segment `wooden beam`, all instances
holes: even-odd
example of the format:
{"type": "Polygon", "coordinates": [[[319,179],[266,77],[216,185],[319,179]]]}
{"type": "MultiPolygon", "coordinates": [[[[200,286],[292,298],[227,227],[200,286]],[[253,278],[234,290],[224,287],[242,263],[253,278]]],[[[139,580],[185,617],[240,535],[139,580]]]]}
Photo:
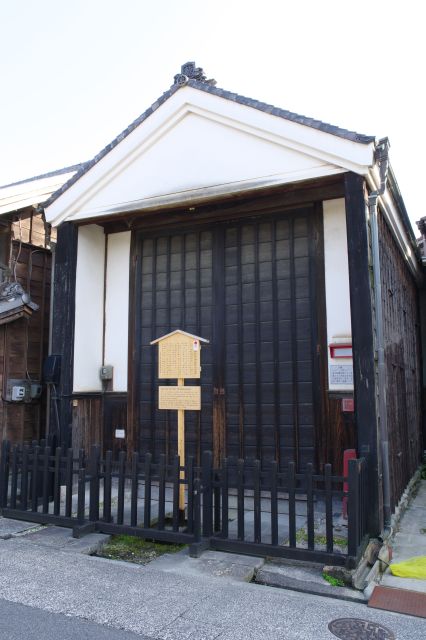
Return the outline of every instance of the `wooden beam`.
{"type": "Polygon", "coordinates": [[[105,228],[106,232],[111,233],[124,231],[130,228],[151,228],[168,226],[172,223],[182,225],[187,224],[192,225],[202,222],[208,223],[217,219],[231,219],[235,216],[251,215],[259,211],[269,213],[290,209],[319,201],[344,197],[344,187],[342,173],[328,178],[305,181],[295,184],[289,184],[254,192],[234,195],[221,198],[215,198],[212,202],[194,203],[175,206],[153,210],[151,209],[127,213],[122,213],[85,219],[78,224],[102,224],[105,228]]]}
{"type": "Polygon", "coordinates": [[[367,521],[369,535],[378,535],[382,527],[381,491],[379,485],[379,468],[378,464],[376,395],[375,356],[373,325],[372,295],[369,264],[369,238],[365,184],[363,177],[353,173],[346,173],[345,178],[345,195],[348,253],[353,347],[355,418],[358,446],[358,455],[367,458],[368,484],[368,512],[367,521]]]}

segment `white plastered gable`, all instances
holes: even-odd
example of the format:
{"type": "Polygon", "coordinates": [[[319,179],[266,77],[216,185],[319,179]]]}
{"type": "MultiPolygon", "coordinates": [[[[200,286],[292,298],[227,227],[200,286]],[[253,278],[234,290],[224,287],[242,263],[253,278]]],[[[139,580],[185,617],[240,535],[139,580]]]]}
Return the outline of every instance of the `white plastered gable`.
{"type": "Polygon", "coordinates": [[[373,144],[360,144],[259,110],[209,93],[185,86],[177,91],[46,209],[46,218],[53,226],[65,221],[91,219],[107,215],[202,201],[213,197],[315,178],[350,170],[365,175],[373,163],[373,144]]]}

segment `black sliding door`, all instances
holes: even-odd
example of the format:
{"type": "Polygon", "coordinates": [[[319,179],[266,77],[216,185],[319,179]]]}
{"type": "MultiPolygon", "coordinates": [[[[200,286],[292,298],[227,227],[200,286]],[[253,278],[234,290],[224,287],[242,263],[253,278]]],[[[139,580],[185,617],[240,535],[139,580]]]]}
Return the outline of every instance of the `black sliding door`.
{"type": "Polygon", "coordinates": [[[317,315],[315,307],[315,261],[313,235],[319,221],[312,207],[290,213],[244,219],[197,230],[141,235],[140,242],[141,267],[139,281],[140,298],[138,323],[141,345],[139,366],[140,450],[171,455],[176,452],[176,412],[157,410],[158,387],[156,349],[148,344],[151,340],[178,328],[211,340],[210,344],[202,347],[202,412],[186,412],[186,432],[187,452],[198,456],[205,449],[213,450],[217,462],[225,455],[261,459],[264,464],[276,458],[283,469],[289,460],[294,460],[300,468],[315,460],[315,418],[320,408],[314,406],[319,384],[317,372],[317,315]]]}

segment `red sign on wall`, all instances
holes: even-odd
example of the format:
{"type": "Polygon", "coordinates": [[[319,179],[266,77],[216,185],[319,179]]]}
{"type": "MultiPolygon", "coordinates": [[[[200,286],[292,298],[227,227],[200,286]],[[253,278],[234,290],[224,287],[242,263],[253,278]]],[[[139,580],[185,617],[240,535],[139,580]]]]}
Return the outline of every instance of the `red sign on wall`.
{"type": "Polygon", "coordinates": [[[347,413],[351,413],[354,412],[354,399],[352,398],[343,398],[342,401],[342,411],[347,413]]]}
{"type": "Polygon", "coordinates": [[[337,343],[337,344],[329,344],[330,354],[330,358],[352,358],[353,354],[352,348],[352,344],[348,343],[346,344],[342,344],[337,343]]]}

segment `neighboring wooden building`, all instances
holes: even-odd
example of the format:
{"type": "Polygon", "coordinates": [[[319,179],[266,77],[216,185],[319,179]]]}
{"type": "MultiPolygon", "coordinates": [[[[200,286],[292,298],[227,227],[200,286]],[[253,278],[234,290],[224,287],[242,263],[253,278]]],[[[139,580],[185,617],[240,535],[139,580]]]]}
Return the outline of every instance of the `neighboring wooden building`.
{"type": "Polygon", "coordinates": [[[42,203],[69,178],[75,173],[78,167],[70,167],[65,169],[5,186],[0,188],[0,385],[1,389],[0,412],[0,437],[15,442],[26,442],[44,437],[46,428],[46,392],[41,385],[43,360],[48,353],[52,247],[56,238],[56,230],[51,231],[51,226],[45,222],[42,203]]]}
{"type": "Polygon", "coordinates": [[[202,352],[202,411],[190,413],[186,421],[188,453],[199,457],[204,448],[214,450],[216,464],[225,456],[260,458],[265,468],[275,458],[282,469],[293,459],[301,470],[311,461],[320,470],[328,461],[341,472],[344,449],[353,447],[369,460],[370,533],[377,533],[395,505],[421,458],[420,358],[417,289],[421,276],[413,233],[388,160],[388,144],[216,88],[193,63],[187,63],[163,96],[69,181],[46,204],[46,219],[58,229],[52,352],[62,354],[61,407],[61,442],[77,447],[99,442],[102,446],[174,455],[177,445],[175,413],[157,410],[157,365],[152,340],[177,328],[210,340],[202,352]],[[100,367],[112,365],[112,379],[101,380],[100,367]],[[125,441],[114,436],[125,429],[125,441]]]}

